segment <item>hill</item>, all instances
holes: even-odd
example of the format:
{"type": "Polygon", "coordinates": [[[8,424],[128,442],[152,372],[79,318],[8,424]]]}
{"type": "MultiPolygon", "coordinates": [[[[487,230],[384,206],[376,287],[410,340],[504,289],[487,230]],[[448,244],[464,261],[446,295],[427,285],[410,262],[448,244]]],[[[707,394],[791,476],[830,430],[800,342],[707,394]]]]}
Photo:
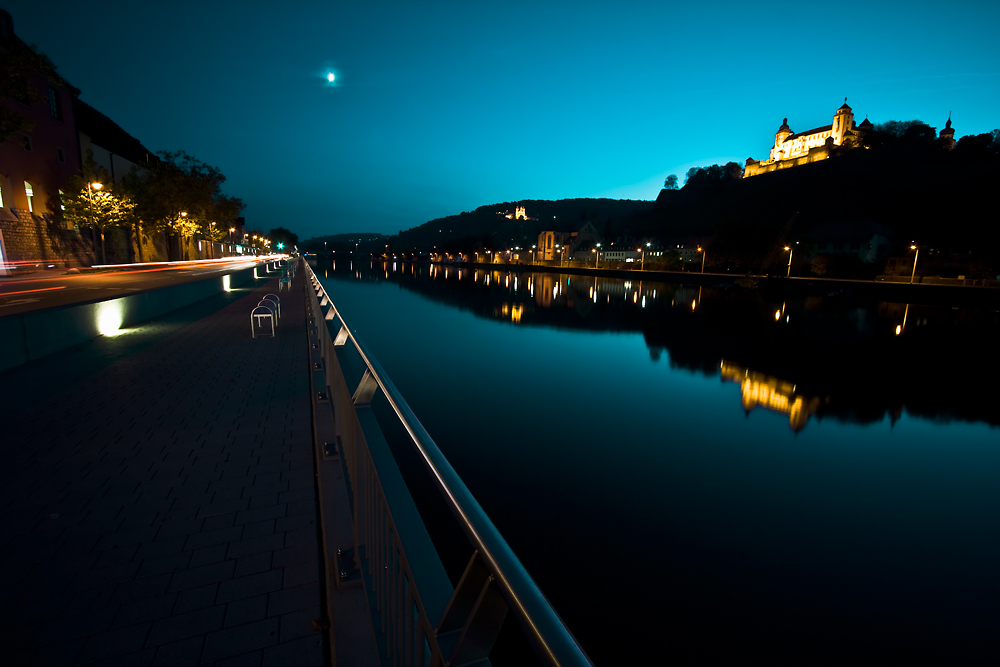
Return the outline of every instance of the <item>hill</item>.
{"type": "MultiPolygon", "coordinates": [[[[671,239],[692,236],[709,237],[708,264],[716,268],[767,269],[788,260],[781,251],[784,245],[799,242],[799,262],[831,249],[833,254],[856,256],[876,233],[887,241],[871,271],[880,272],[888,255],[908,253],[912,241],[926,250],[920,261],[945,263],[964,256],[965,270],[978,277],[994,276],[1000,269],[1000,210],[997,206],[994,184],[1000,179],[1000,144],[986,135],[963,138],[952,152],[933,141],[904,141],[851,151],[830,159],[757,176],[661,191],[653,209],[628,221],[632,236],[671,239]]],[[[798,266],[807,274],[810,267],[798,266]]]]}
{"type": "Polygon", "coordinates": [[[536,242],[539,232],[547,230],[576,231],[587,222],[592,222],[603,232],[611,229],[620,221],[652,210],[653,202],[647,201],[581,198],[557,200],[526,200],[493,204],[480,207],[472,211],[433,220],[389,238],[390,248],[404,252],[437,250],[446,252],[504,248],[516,246],[529,247],[536,242]],[[505,213],[513,216],[518,206],[523,206],[529,219],[506,218],[505,213]]]}

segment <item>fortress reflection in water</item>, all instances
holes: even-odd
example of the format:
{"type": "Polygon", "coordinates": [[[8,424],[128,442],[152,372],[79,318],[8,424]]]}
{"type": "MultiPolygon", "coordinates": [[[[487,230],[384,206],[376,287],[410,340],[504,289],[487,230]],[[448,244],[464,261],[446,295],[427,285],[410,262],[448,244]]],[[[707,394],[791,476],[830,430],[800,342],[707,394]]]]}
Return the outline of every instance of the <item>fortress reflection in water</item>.
{"type": "Polygon", "coordinates": [[[821,402],[818,397],[805,397],[796,393],[796,385],[778,378],[755,372],[733,363],[722,360],[720,364],[721,379],[741,384],[742,405],[748,412],[759,406],[771,411],[789,416],[789,427],[794,431],[799,431],[805,427],[810,416],[818,410],[821,402]]]}

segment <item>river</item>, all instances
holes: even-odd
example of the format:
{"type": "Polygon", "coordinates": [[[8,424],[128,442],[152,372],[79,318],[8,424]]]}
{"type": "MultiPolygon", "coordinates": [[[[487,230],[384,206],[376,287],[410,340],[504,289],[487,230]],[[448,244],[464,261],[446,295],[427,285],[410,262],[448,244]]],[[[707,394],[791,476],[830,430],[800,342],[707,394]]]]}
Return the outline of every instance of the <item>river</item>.
{"type": "Polygon", "coordinates": [[[457,266],[341,262],[316,268],[338,309],[382,364],[429,432],[598,665],[741,661],[752,658],[787,664],[916,659],[964,660],[992,654],[1000,624],[1000,413],[996,410],[1000,317],[995,310],[860,300],[845,289],[820,288],[793,298],[763,289],[706,287],[457,266]]]}

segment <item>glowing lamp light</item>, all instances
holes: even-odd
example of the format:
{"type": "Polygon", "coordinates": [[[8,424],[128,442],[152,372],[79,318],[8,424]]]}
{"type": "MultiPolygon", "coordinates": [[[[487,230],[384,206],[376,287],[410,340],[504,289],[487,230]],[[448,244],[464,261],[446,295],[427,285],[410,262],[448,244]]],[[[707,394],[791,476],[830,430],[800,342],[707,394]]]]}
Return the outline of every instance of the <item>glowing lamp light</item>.
{"type": "Polygon", "coordinates": [[[96,190],[100,190],[103,186],[103,184],[99,182],[94,182],[90,184],[92,188],[96,190]]]}
{"type": "Polygon", "coordinates": [[[123,306],[121,299],[117,299],[103,302],[97,305],[96,310],[96,326],[99,333],[105,336],[114,336],[125,332],[120,329],[124,319],[123,306]]]}
{"type": "Polygon", "coordinates": [[[222,280],[223,290],[226,292],[230,292],[232,291],[231,287],[230,274],[226,274],[222,276],[222,280]]]}
{"type": "Polygon", "coordinates": [[[330,72],[327,74],[327,78],[328,82],[332,83],[335,81],[335,77],[334,73],[330,72]]]}

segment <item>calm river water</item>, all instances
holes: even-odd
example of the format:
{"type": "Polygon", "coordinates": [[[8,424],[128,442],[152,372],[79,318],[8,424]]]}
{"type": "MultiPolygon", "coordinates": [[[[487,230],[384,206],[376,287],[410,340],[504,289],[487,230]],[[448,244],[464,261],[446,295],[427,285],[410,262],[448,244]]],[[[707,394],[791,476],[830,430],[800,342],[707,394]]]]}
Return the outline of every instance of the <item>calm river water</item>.
{"type": "Polygon", "coordinates": [[[991,310],[857,300],[843,291],[791,297],[732,286],[709,288],[576,276],[422,265],[342,263],[316,268],[339,310],[381,362],[422,422],[598,665],[736,661],[754,658],[794,664],[919,658],[955,661],[995,654],[1000,626],[1000,417],[996,408],[1000,315],[991,310]]]}

